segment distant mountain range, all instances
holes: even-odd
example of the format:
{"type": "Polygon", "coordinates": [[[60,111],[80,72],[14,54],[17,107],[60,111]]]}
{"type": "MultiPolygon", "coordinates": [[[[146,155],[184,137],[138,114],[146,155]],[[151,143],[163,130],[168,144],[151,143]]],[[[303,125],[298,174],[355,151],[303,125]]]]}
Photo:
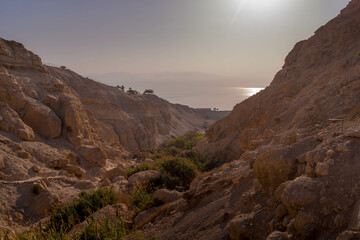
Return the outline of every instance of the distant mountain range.
{"type": "Polygon", "coordinates": [[[148,73],[139,74],[123,72],[116,72],[88,76],[100,82],[111,86],[124,85],[127,90],[130,87],[141,92],[147,89],[153,89],[156,95],[166,99],[170,102],[184,104],[196,108],[218,108],[222,110],[231,110],[235,104],[247,98],[246,92],[238,90],[240,87],[245,88],[250,88],[263,87],[263,83],[229,77],[197,72],[170,72],[148,73]]]}

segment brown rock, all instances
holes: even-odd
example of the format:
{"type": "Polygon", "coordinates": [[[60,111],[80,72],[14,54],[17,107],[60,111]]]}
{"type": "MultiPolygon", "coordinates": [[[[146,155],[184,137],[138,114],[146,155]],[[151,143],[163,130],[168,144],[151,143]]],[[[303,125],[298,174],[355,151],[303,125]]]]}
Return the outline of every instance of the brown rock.
{"type": "Polygon", "coordinates": [[[101,186],[103,187],[110,186],[111,185],[111,181],[107,178],[104,178],[100,183],[101,186]]]}
{"type": "Polygon", "coordinates": [[[317,176],[324,177],[322,176],[327,176],[329,173],[329,165],[326,163],[318,163],[316,166],[315,171],[317,175],[317,176]]]}
{"type": "Polygon", "coordinates": [[[153,195],[153,199],[157,201],[159,201],[163,203],[166,203],[175,201],[181,198],[182,196],[183,195],[179,192],[174,190],[162,189],[160,189],[156,191],[155,192],[153,195]]]}
{"type": "Polygon", "coordinates": [[[24,122],[26,123],[42,136],[50,139],[59,137],[61,133],[61,121],[57,115],[49,108],[44,105],[41,105],[35,102],[29,101],[27,105],[25,110],[26,112],[24,118],[24,122]]]}
{"type": "Polygon", "coordinates": [[[95,146],[84,146],[79,149],[79,153],[88,161],[92,163],[96,164],[102,167],[104,167],[106,164],[106,157],[102,150],[99,147],[95,146]]]}
{"type": "Polygon", "coordinates": [[[95,188],[95,184],[92,182],[88,180],[81,180],[77,182],[74,186],[76,188],[83,190],[87,189],[91,189],[95,188]]]}
{"type": "Polygon", "coordinates": [[[37,215],[44,216],[54,207],[56,203],[58,203],[60,199],[58,195],[49,191],[50,190],[44,189],[35,197],[31,203],[30,207],[31,211],[37,215]]]}
{"type": "Polygon", "coordinates": [[[30,90],[28,93],[29,96],[34,99],[38,99],[38,93],[34,90],[30,90]]]}
{"type": "Polygon", "coordinates": [[[115,168],[111,169],[106,172],[105,173],[103,177],[104,178],[108,178],[110,180],[114,179],[116,177],[121,176],[125,177],[127,176],[126,171],[126,169],[121,165],[119,165],[115,168]]]}
{"type": "Polygon", "coordinates": [[[345,144],[341,143],[337,145],[336,150],[336,151],[341,152],[349,152],[350,150],[349,149],[345,144]]]}
{"type": "Polygon", "coordinates": [[[345,231],[340,234],[339,235],[336,239],[337,240],[356,240],[360,239],[360,232],[347,230],[345,231]]]}
{"type": "Polygon", "coordinates": [[[281,201],[288,210],[290,214],[294,217],[297,215],[298,210],[306,205],[311,203],[315,201],[317,197],[316,193],[318,188],[316,182],[311,178],[302,176],[297,178],[292,181],[286,182],[281,185],[276,192],[276,197],[281,200],[281,201]]]}
{"type": "Polygon", "coordinates": [[[148,183],[152,178],[158,177],[162,175],[161,172],[154,170],[146,170],[148,171],[144,171],[133,174],[128,180],[130,185],[144,185],[148,183]]]}
{"type": "Polygon", "coordinates": [[[67,165],[63,167],[64,170],[71,174],[73,174],[79,178],[83,177],[85,175],[86,171],[86,170],[78,166],[72,165],[67,165]]]}
{"type": "Polygon", "coordinates": [[[270,233],[266,239],[267,240],[286,240],[290,239],[288,233],[285,232],[275,231],[271,233],[271,235],[270,233]]]}
{"type": "Polygon", "coordinates": [[[0,156],[0,170],[4,169],[5,167],[4,157],[1,155],[0,156]]]}
{"type": "Polygon", "coordinates": [[[27,125],[23,122],[17,113],[12,108],[7,105],[3,104],[0,104],[0,129],[2,129],[6,131],[14,133],[20,138],[23,140],[27,141],[31,141],[35,138],[33,130],[27,125]]]}
{"type": "Polygon", "coordinates": [[[22,141],[21,146],[34,157],[43,162],[48,166],[52,168],[61,168],[69,164],[69,160],[66,158],[65,154],[61,152],[57,149],[50,146],[44,143],[40,142],[23,142],[22,141]]]}

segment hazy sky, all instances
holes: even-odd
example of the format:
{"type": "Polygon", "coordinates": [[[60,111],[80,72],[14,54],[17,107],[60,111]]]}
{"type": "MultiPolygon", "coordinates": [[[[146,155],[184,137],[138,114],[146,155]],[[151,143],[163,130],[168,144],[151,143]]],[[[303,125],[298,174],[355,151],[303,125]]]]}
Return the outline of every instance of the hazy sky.
{"type": "Polygon", "coordinates": [[[44,62],[64,65],[84,75],[118,72],[142,73],[147,72],[201,72],[247,79],[267,85],[282,65],[285,57],[297,41],[310,37],[316,29],[337,15],[347,4],[350,0],[143,0],[0,0],[0,37],[15,40],[24,43],[27,48],[40,55],[44,62]]]}

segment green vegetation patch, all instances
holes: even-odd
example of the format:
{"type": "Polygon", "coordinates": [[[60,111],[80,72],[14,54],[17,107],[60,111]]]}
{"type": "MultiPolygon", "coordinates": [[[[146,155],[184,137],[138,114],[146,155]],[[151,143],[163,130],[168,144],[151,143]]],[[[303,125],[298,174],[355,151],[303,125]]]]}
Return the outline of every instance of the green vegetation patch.
{"type": "Polygon", "coordinates": [[[105,218],[105,219],[99,222],[93,219],[92,220],[87,226],[79,235],[75,237],[75,239],[84,240],[120,240],[124,238],[126,234],[126,229],[124,223],[124,221],[120,218],[116,219],[115,221],[111,221],[107,218],[105,218]]]}
{"type": "Polygon", "coordinates": [[[106,206],[115,204],[118,200],[118,196],[112,188],[100,188],[89,193],[85,192],[80,193],[78,199],[73,202],[60,207],[56,208],[50,217],[50,220],[48,226],[48,231],[53,232],[67,232],[71,230],[75,225],[84,221],[87,217],[91,215],[98,210],[106,206]]]}

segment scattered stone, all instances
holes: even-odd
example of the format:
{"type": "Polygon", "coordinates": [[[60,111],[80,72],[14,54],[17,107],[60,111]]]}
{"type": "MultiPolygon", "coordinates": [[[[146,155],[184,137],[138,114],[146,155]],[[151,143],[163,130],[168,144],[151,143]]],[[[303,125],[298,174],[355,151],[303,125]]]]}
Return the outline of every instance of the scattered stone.
{"type": "Polygon", "coordinates": [[[85,189],[90,189],[95,188],[95,184],[89,180],[81,180],[77,182],[74,186],[74,187],[82,190],[85,189]]]}
{"type": "Polygon", "coordinates": [[[360,138],[360,130],[356,129],[357,130],[353,129],[351,129],[347,131],[346,136],[349,137],[356,138],[360,138]]]}
{"type": "Polygon", "coordinates": [[[266,240],[288,240],[289,238],[289,236],[287,232],[273,231],[275,232],[273,232],[267,236],[266,240]]]}
{"type": "Polygon", "coordinates": [[[334,166],[335,164],[335,160],[333,159],[327,159],[326,162],[329,166],[334,166]]]}
{"type": "Polygon", "coordinates": [[[348,147],[344,144],[341,143],[337,145],[336,150],[336,151],[341,152],[349,152],[350,151],[348,147]]]}
{"type": "Polygon", "coordinates": [[[154,170],[146,170],[148,171],[144,171],[133,174],[128,180],[130,185],[144,185],[148,183],[152,178],[158,177],[162,175],[161,172],[154,170]]]}
{"type": "Polygon", "coordinates": [[[40,172],[40,167],[36,165],[35,164],[32,168],[33,171],[36,172],[40,172]]]}
{"type": "Polygon", "coordinates": [[[326,156],[331,157],[329,158],[333,158],[335,155],[335,151],[331,149],[326,152],[326,156]]]}
{"type": "Polygon", "coordinates": [[[318,163],[316,166],[315,171],[317,175],[317,176],[321,177],[326,176],[329,174],[329,165],[326,163],[318,163]]]}
{"type": "Polygon", "coordinates": [[[262,209],[262,205],[261,204],[257,204],[253,207],[253,211],[256,212],[260,211],[262,209]]]}
{"type": "Polygon", "coordinates": [[[157,201],[159,201],[163,203],[166,203],[175,201],[181,198],[182,196],[183,195],[179,192],[174,190],[162,189],[160,189],[156,191],[155,192],[153,195],[153,199],[157,201]]]}
{"type": "Polygon", "coordinates": [[[79,153],[88,161],[92,163],[96,164],[102,167],[104,167],[106,164],[106,157],[102,150],[99,147],[95,146],[84,146],[79,149],[79,153]]]}
{"type": "Polygon", "coordinates": [[[85,175],[86,171],[86,170],[78,166],[72,165],[65,165],[67,166],[63,167],[64,170],[71,174],[74,174],[76,177],[81,178],[85,175]]]}
{"type": "Polygon", "coordinates": [[[36,100],[38,99],[38,93],[34,90],[30,90],[28,93],[28,95],[32,98],[36,100]]]}
{"type": "Polygon", "coordinates": [[[103,187],[110,186],[111,185],[111,181],[107,178],[104,178],[100,183],[101,186],[103,187]]]}
{"type": "Polygon", "coordinates": [[[119,176],[112,179],[113,184],[114,183],[121,182],[125,180],[126,181],[127,181],[125,177],[123,176],[119,176]]]}
{"type": "Polygon", "coordinates": [[[116,177],[122,176],[124,177],[128,176],[126,174],[126,170],[123,165],[119,164],[117,167],[109,170],[104,174],[103,178],[107,178],[111,180],[116,177]]]}
{"type": "Polygon", "coordinates": [[[357,231],[353,231],[347,230],[343,232],[335,239],[338,240],[356,240],[360,239],[360,232],[357,231]]]}

